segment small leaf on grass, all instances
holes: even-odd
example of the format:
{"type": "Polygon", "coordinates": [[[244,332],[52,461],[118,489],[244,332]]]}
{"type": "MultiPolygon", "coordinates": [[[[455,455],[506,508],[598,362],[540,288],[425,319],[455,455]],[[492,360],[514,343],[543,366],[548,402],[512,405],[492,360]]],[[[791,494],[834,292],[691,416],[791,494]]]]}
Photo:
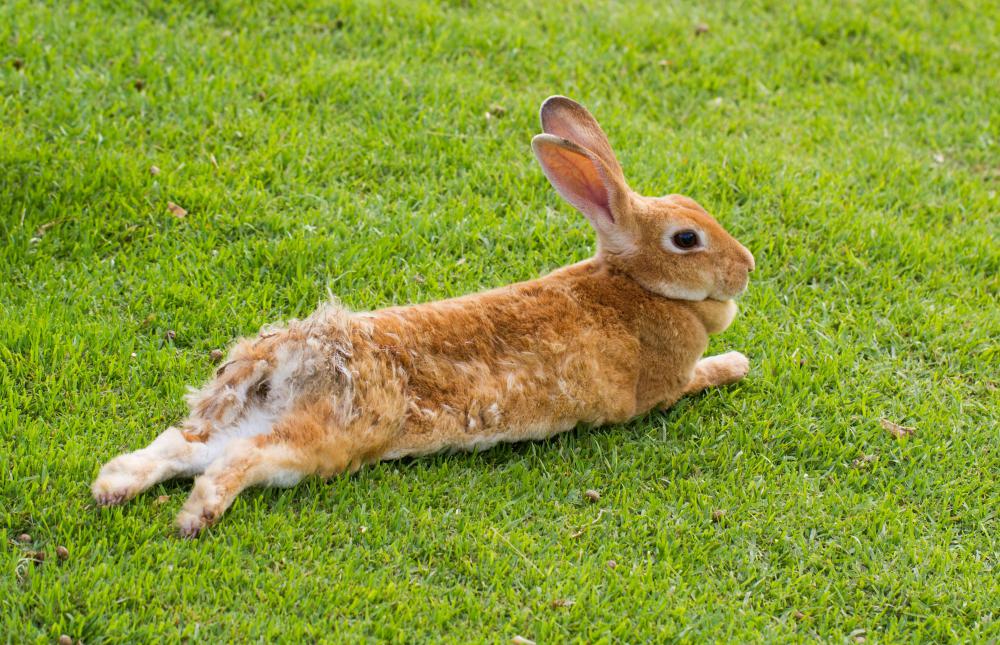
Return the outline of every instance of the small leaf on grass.
{"type": "Polygon", "coordinates": [[[564,608],[573,606],[575,603],[575,601],[568,599],[556,599],[551,602],[551,607],[556,608],[564,608]]]}
{"type": "Polygon", "coordinates": [[[915,434],[916,429],[912,427],[903,426],[884,418],[880,422],[883,429],[884,429],[898,439],[901,439],[915,434]]]}
{"type": "Polygon", "coordinates": [[[213,349],[210,353],[210,358],[213,363],[219,362],[223,358],[224,354],[221,349],[213,349]]]}
{"type": "Polygon", "coordinates": [[[168,210],[176,217],[181,219],[185,218],[188,213],[189,212],[179,205],[173,202],[168,201],[168,210]]]}
{"type": "Polygon", "coordinates": [[[162,505],[168,502],[171,496],[168,495],[160,495],[154,499],[154,505],[162,505]]]}
{"type": "Polygon", "coordinates": [[[56,555],[60,561],[64,561],[68,559],[70,554],[67,548],[63,545],[59,545],[56,550],[56,555]]]}
{"type": "Polygon", "coordinates": [[[526,638],[519,635],[515,635],[510,641],[516,645],[536,645],[535,641],[526,638]]]}
{"type": "Polygon", "coordinates": [[[726,514],[726,510],[722,509],[717,509],[712,511],[711,516],[713,522],[720,522],[724,518],[726,514]]]}
{"type": "Polygon", "coordinates": [[[600,494],[597,490],[591,489],[585,490],[584,496],[587,500],[593,503],[598,502],[601,498],[600,494]]]}
{"type": "Polygon", "coordinates": [[[154,176],[158,175],[161,172],[159,167],[155,165],[151,165],[149,169],[150,174],[154,176]]]}

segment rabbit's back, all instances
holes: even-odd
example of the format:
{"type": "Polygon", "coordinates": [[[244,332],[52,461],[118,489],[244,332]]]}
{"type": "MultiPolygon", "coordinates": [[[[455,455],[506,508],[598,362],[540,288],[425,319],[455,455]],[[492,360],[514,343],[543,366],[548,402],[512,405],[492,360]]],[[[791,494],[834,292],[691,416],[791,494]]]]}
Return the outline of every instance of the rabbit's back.
{"type": "MultiPolygon", "coordinates": [[[[677,380],[678,393],[687,375],[687,365],[657,366],[644,359],[642,296],[609,289],[607,275],[593,280],[584,266],[537,280],[459,299],[357,314],[359,329],[370,351],[387,359],[406,399],[406,418],[397,443],[387,457],[434,452],[443,448],[480,449],[502,441],[545,438],[581,423],[597,424],[626,421],[657,403],[644,392],[657,389],[655,398],[662,396],[663,379],[677,380]],[[646,383],[651,377],[655,381],[653,389],[646,383]]],[[[682,355],[672,362],[692,362],[704,347],[680,348],[682,355]]],[[[661,322],[653,336],[670,328],[661,322]]],[[[662,354],[670,361],[670,350],[662,354]]]]}
{"type": "Polygon", "coordinates": [[[390,357],[408,401],[404,429],[391,456],[434,452],[445,447],[479,449],[504,441],[546,437],[584,421],[594,423],[627,419],[634,413],[635,371],[638,343],[625,329],[609,329],[575,299],[566,285],[535,282],[501,289],[478,297],[379,311],[361,317],[370,324],[368,341],[375,350],[390,357]]]}

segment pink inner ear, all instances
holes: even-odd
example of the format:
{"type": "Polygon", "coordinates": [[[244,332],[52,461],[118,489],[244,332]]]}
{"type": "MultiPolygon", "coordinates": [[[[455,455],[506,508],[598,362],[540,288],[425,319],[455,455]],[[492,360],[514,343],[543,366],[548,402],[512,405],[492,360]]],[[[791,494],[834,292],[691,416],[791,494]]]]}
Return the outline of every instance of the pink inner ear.
{"type": "Polygon", "coordinates": [[[541,151],[540,160],[547,176],[563,197],[599,225],[601,218],[614,225],[615,220],[611,212],[609,194],[603,178],[598,171],[594,162],[585,155],[553,145],[545,145],[541,151]]]}

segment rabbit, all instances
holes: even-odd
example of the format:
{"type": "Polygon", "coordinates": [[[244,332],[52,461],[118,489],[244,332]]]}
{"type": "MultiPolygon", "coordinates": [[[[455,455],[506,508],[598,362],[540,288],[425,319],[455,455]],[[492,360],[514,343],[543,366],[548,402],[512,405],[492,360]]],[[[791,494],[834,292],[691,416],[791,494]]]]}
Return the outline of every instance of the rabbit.
{"type": "Polygon", "coordinates": [[[587,109],[567,97],[552,96],[540,106],[542,133],[530,143],[546,177],[560,194],[585,216],[597,233],[596,255],[537,279],[443,301],[355,313],[331,302],[304,319],[265,329],[256,337],[237,341],[209,384],[187,396],[191,415],[140,450],[119,456],[104,465],[91,488],[98,505],[118,505],[160,481],[179,476],[196,477],[193,489],[175,520],[181,536],[192,537],[217,521],[239,493],[251,485],[292,486],[308,475],[328,477],[378,461],[450,450],[481,450],[500,442],[544,439],[579,426],[619,423],[675,403],[681,396],[741,380],[749,371],[749,360],[737,351],[701,359],[711,335],[727,329],[736,314],[735,298],[746,290],[755,257],[694,201],[684,196],[643,197],[630,189],[604,132],[587,109]]]}

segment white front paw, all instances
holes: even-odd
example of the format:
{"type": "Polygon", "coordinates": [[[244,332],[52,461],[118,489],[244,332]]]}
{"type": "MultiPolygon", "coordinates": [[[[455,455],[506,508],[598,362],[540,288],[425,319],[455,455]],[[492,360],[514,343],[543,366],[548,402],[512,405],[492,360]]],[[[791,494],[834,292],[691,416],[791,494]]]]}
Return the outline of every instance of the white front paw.
{"type": "Polygon", "coordinates": [[[743,354],[737,351],[731,351],[719,356],[720,359],[724,359],[728,370],[730,371],[734,381],[742,379],[749,373],[750,367],[749,359],[743,354]]]}

